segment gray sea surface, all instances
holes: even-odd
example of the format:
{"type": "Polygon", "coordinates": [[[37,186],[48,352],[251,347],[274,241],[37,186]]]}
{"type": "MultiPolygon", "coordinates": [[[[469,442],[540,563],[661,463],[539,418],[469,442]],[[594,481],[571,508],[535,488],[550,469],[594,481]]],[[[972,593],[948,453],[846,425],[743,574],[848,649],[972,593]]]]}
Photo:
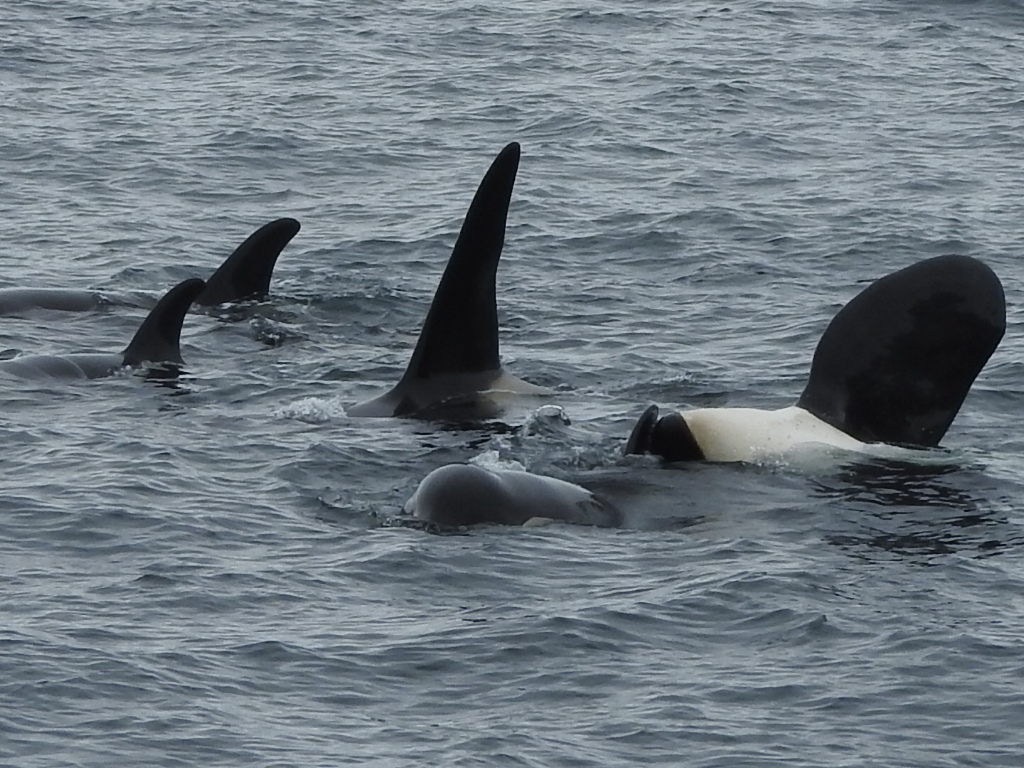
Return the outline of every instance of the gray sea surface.
{"type": "Polygon", "coordinates": [[[0,17],[0,285],[94,288],[111,301],[102,311],[0,317],[0,354],[122,349],[155,299],[182,278],[208,275],[251,230],[281,215],[300,219],[302,230],[280,257],[268,301],[227,312],[189,314],[182,335],[187,374],[164,386],[130,375],[80,382],[3,379],[0,470],[0,764],[20,768],[127,766],[807,766],[1015,766],[1024,762],[1024,13],[1021,2],[753,1],[519,2],[170,0],[13,0],[0,17]],[[836,311],[874,278],[945,252],[980,257],[1003,279],[1009,329],[938,450],[907,458],[822,454],[756,464],[672,468],[619,454],[645,405],[784,407],[800,395],[817,338],[836,311]],[[495,153],[515,139],[523,152],[497,285],[505,368],[554,392],[475,425],[347,417],[345,408],[391,386],[401,374],[475,188],[495,153]],[[521,468],[576,482],[612,498],[627,515],[624,527],[481,528],[447,536],[401,525],[400,506],[429,470],[455,460],[521,468]]]}

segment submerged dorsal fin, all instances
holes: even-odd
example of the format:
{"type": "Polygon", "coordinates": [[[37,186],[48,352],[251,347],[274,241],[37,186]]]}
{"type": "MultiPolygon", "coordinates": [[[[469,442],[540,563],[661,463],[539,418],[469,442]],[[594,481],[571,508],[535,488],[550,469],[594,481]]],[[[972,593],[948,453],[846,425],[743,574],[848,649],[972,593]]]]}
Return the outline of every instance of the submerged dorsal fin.
{"type": "Polygon", "coordinates": [[[281,218],[262,226],[241,243],[207,281],[205,290],[196,300],[197,304],[209,306],[251,298],[261,298],[267,295],[273,271],[278,257],[283,249],[301,228],[299,222],[291,218],[281,218]]]}
{"type": "Polygon", "coordinates": [[[179,283],[164,295],[142,323],[129,345],[124,352],[124,365],[132,366],[147,362],[183,363],[180,353],[180,332],[185,315],[196,297],[203,291],[205,284],[202,279],[192,278],[179,283]]]}
{"type": "Polygon", "coordinates": [[[850,301],[829,323],[815,351],[808,382],[797,404],[858,440],[922,446],[936,446],[955,417],[972,384],[1005,332],[1005,299],[999,278],[983,263],[967,256],[944,256],[926,260],[877,280],[850,301]]]}
{"type": "Polygon", "coordinates": [[[422,328],[416,347],[402,379],[425,378],[439,374],[495,371],[500,369],[495,288],[496,272],[504,241],[507,215],[520,157],[520,145],[514,142],[507,145],[494,160],[476,192],[422,328]]]}

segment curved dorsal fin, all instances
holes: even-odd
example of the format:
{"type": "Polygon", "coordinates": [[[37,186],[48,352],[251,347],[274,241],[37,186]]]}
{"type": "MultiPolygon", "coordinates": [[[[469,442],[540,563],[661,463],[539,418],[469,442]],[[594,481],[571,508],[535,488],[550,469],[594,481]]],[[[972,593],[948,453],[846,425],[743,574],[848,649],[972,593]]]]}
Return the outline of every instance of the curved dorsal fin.
{"type": "Polygon", "coordinates": [[[955,417],[972,384],[1005,332],[1005,301],[1001,282],[989,267],[974,258],[954,255],[928,259],[877,280],[855,297],[830,321],[815,350],[808,382],[796,405],[861,441],[926,446],[936,446],[955,417]]]}
{"type": "Polygon", "coordinates": [[[299,222],[291,218],[281,218],[264,225],[249,236],[222,264],[206,282],[206,288],[196,300],[197,304],[209,306],[267,295],[273,271],[278,257],[283,249],[301,228],[299,222]]]}
{"type": "Polygon", "coordinates": [[[403,378],[423,378],[444,373],[474,373],[499,370],[498,329],[495,289],[496,271],[503,246],[507,215],[520,157],[520,145],[513,141],[501,151],[491,165],[476,192],[422,328],[417,344],[403,378]]]}
{"type": "Polygon", "coordinates": [[[125,351],[123,365],[132,366],[147,362],[166,362],[179,364],[183,363],[180,353],[180,332],[185,315],[195,299],[202,291],[205,285],[204,280],[193,278],[179,283],[164,295],[143,322],[125,351]]]}

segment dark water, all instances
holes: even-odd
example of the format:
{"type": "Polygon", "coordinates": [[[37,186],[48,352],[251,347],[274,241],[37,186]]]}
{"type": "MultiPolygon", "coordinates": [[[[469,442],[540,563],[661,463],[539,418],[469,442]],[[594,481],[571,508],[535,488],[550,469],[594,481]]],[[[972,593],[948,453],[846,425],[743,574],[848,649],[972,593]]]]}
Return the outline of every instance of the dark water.
{"type": "Polygon", "coordinates": [[[561,3],[81,2],[15,2],[0,21],[0,284],[94,287],[124,306],[78,315],[42,313],[0,321],[2,354],[122,348],[155,297],[183,277],[208,273],[257,225],[288,214],[304,226],[280,259],[270,302],[231,316],[189,315],[183,339],[189,374],[174,388],[125,377],[73,384],[5,381],[0,519],[0,764],[15,766],[611,766],[1019,766],[1024,748],[1024,561],[1022,327],[1024,140],[1024,11],[1019,3],[561,3]],[[1005,282],[1009,330],[939,450],[918,458],[820,456],[761,466],[705,466],[669,471],[618,454],[644,404],[788,406],[799,393],[816,340],[833,313],[872,278],[940,252],[982,257],[1005,282]],[[511,139],[524,146],[499,281],[503,357],[509,371],[557,391],[492,423],[461,429],[397,420],[348,419],[344,408],[392,384],[402,370],[474,188],[494,154],[511,139]],[[385,524],[428,470],[470,459],[560,476],[611,495],[628,515],[625,528],[484,529],[447,537],[385,524]]]}

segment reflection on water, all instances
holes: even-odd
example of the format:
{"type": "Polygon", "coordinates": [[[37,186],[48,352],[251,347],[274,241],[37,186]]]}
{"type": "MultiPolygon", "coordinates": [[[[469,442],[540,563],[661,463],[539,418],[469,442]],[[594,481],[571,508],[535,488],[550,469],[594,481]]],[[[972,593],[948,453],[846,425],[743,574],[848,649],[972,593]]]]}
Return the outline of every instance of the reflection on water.
{"type": "Polygon", "coordinates": [[[971,471],[956,463],[923,463],[894,459],[875,459],[867,461],[848,464],[842,467],[836,475],[821,482],[819,491],[822,495],[837,496],[853,502],[861,502],[886,507],[935,507],[966,509],[977,503],[968,490],[955,484],[958,475],[966,475],[971,471]]]}
{"type": "Polygon", "coordinates": [[[1024,539],[1019,528],[1011,523],[999,499],[998,485],[979,468],[944,460],[920,462],[889,459],[876,459],[847,465],[832,476],[813,478],[812,494],[843,509],[843,517],[857,526],[860,531],[830,533],[825,537],[830,543],[851,548],[867,547],[906,554],[927,555],[974,551],[986,555],[1000,552],[1024,539]]]}

